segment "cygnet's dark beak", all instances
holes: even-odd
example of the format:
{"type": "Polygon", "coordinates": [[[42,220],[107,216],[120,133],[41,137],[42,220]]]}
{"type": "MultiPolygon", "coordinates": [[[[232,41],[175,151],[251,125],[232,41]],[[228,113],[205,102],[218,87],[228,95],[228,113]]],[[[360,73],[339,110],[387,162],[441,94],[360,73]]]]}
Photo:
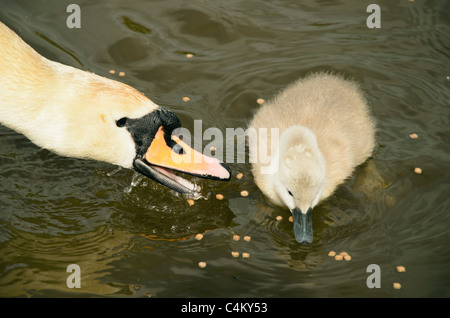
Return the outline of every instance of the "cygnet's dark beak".
{"type": "Polygon", "coordinates": [[[300,243],[311,243],[313,240],[312,214],[312,210],[310,207],[304,214],[300,208],[296,208],[292,211],[294,223],[294,232],[296,240],[300,243]]]}

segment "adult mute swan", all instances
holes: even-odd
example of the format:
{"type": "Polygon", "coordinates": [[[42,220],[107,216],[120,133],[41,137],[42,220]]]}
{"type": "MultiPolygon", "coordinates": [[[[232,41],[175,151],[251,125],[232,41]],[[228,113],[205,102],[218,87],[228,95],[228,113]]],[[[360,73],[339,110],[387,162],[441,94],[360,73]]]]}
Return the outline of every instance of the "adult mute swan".
{"type": "Polygon", "coordinates": [[[182,124],[176,115],[167,109],[157,105],[138,91],[128,85],[48,60],[40,55],[4,24],[0,22],[0,123],[24,135],[37,145],[63,156],[94,159],[133,169],[181,193],[197,193],[199,190],[197,186],[171,171],[179,171],[202,177],[225,180],[230,179],[230,170],[222,163],[216,159],[203,156],[184,143],[172,132],[182,124]]]}
{"type": "Polygon", "coordinates": [[[357,85],[337,75],[318,73],[299,80],[291,85],[272,100],[264,105],[256,112],[249,125],[258,138],[249,141],[251,158],[255,158],[252,167],[255,182],[264,194],[276,205],[288,207],[293,215],[295,239],[301,243],[309,243],[313,242],[312,210],[318,203],[330,196],[341,183],[351,175],[355,167],[361,164],[372,154],[375,143],[375,122],[371,115],[365,99],[357,85]],[[272,128],[278,128],[279,138],[273,140],[267,133],[272,128]],[[263,162],[258,154],[270,154],[270,161],[263,162]]]}

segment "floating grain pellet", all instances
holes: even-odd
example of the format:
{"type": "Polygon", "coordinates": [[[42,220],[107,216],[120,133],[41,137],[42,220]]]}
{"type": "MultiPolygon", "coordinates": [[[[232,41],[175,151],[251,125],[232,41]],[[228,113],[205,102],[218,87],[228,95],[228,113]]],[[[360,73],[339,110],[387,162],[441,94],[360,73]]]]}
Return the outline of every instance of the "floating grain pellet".
{"type": "Polygon", "coordinates": [[[110,74],[115,74],[115,70],[112,69],[110,70],[109,71],[110,74]]]}
{"type": "Polygon", "coordinates": [[[240,240],[240,236],[235,234],[234,236],[233,234],[233,240],[235,241],[239,241],[240,240]]]}
{"type": "Polygon", "coordinates": [[[257,103],[261,105],[262,104],[266,101],[265,100],[261,98],[258,98],[257,101],[257,103]]]}
{"type": "Polygon", "coordinates": [[[190,98],[187,96],[183,96],[185,97],[182,97],[182,99],[185,103],[186,102],[190,101],[190,98]]]}
{"type": "Polygon", "coordinates": [[[195,239],[198,240],[202,240],[203,238],[203,234],[199,233],[195,235],[195,239]]]}
{"type": "Polygon", "coordinates": [[[418,167],[417,166],[414,170],[415,173],[417,174],[421,174],[422,173],[422,169],[418,167]]]}
{"type": "Polygon", "coordinates": [[[408,136],[412,139],[417,139],[418,137],[419,136],[415,133],[412,133],[408,136]]]}
{"type": "Polygon", "coordinates": [[[335,260],[339,261],[343,260],[343,256],[339,254],[338,254],[334,256],[335,260]]]}
{"type": "Polygon", "coordinates": [[[283,217],[279,215],[279,216],[276,217],[276,220],[279,221],[283,219],[283,217]]]}
{"type": "Polygon", "coordinates": [[[125,72],[121,71],[121,73],[120,71],[118,75],[123,77],[124,75],[125,77],[125,72]]]}
{"type": "Polygon", "coordinates": [[[186,53],[186,58],[192,58],[193,56],[193,54],[189,53],[187,55],[186,53]]]}
{"type": "Polygon", "coordinates": [[[195,201],[192,199],[187,199],[187,201],[190,206],[194,205],[195,201]]]}
{"type": "Polygon", "coordinates": [[[351,260],[351,256],[347,254],[347,255],[344,256],[344,258],[346,261],[350,261],[351,260]]]}
{"type": "Polygon", "coordinates": [[[251,237],[247,235],[248,236],[244,236],[243,239],[248,242],[251,241],[251,237]]]}
{"type": "Polygon", "coordinates": [[[240,254],[240,253],[236,251],[232,251],[231,254],[234,258],[238,258],[240,254]]]}
{"type": "Polygon", "coordinates": [[[225,199],[223,198],[225,197],[221,194],[216,194],[216,199],[221,200],[225,199]]]}
{"type": "Polygon", "coordinates": [[[237,179],[241,179],[243,177],[243,173],[238,173],[236,176],[237,179]]]}
{"type": "Polygon", "coordinates": [[[291,222],[293,222],[293,216],[289,216],[288,220],[291,222]]]}
{"type": "Polygon", "coordinates": [[[405,272],[406,271],[405,267],[400,265],[401,266],[397,266],[396,268],[397,272],[405,272]]]}
{"type": "Polygon", "coordinates": [[[401,284],[396,282],[394,283],[393,284],[393,288],[397,290],[401,289],[401,284]]]}
{"type": "Polygon", "coordinates": [[[240,194],[242,195],[240,196],[247,197],[249,194],[250,193],[246,190],[242,190],[240,194]]]}
{"type": "Polygon", "coordinates": [[[199,267],[201,268],[205,268],[206,266],[206,262],[202,261],[201,260],[198,264],[199,267]]]}
{"type": "Polygon", "coordinates": [[[243,252],[242,255],[243,258],[249,258],[250,256],[250,254],[246,252],[243,252]]]}
{"type": "Polygon", "coordinates": [[[328,254],[328,256],[333,257],[337,254],[336,253],[335,251],[330,251],[328,254]]]}
{"type": "Polygon", "coordinates": [[[343,257],[350,254],[347,253],[347,252],[343,251],[338,254],[342,255],[343,257]]]}

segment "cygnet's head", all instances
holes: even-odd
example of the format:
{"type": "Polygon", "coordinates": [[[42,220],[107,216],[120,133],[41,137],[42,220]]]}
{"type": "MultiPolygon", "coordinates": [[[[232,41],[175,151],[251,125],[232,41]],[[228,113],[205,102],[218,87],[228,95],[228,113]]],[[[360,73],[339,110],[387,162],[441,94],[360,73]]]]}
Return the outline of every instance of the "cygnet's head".
{"type": "Polygon", "coordinates": [[[293,126],[286,129],[280,136],[279,159],[279,168],[276,177],[276,190],[278,195],[281,200],[290,210],[293,215],[294,221],[294,232],[297,241],[301,243],[311,243],[313,239],[312,216],[312,210],[319,202],[325,185],[326,177],[326,164],[317,144],[316,138],[313,132],[307,128],[302,126],[293,126]]]}

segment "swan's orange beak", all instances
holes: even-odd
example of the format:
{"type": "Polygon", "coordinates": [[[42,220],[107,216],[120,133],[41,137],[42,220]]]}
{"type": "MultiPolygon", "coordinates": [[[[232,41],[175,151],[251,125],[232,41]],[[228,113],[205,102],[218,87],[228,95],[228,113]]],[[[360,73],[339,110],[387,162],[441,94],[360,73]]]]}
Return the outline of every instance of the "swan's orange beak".
{"type": "Polygon", "coordinates": [[[179,137],[172,134],[171,139],[174,143],[174,146],[169,146],[166,141],[162,127],[160,127],[148,149],[144,156],[146,161],[151,165],[160,167],[185,173],[204,178],[207,178],[219,180],[229,180],[231,176],[229,168],[222,162],[215,158],[209,157],[202,154],[193,149],[181,140],[179,137]]]}

